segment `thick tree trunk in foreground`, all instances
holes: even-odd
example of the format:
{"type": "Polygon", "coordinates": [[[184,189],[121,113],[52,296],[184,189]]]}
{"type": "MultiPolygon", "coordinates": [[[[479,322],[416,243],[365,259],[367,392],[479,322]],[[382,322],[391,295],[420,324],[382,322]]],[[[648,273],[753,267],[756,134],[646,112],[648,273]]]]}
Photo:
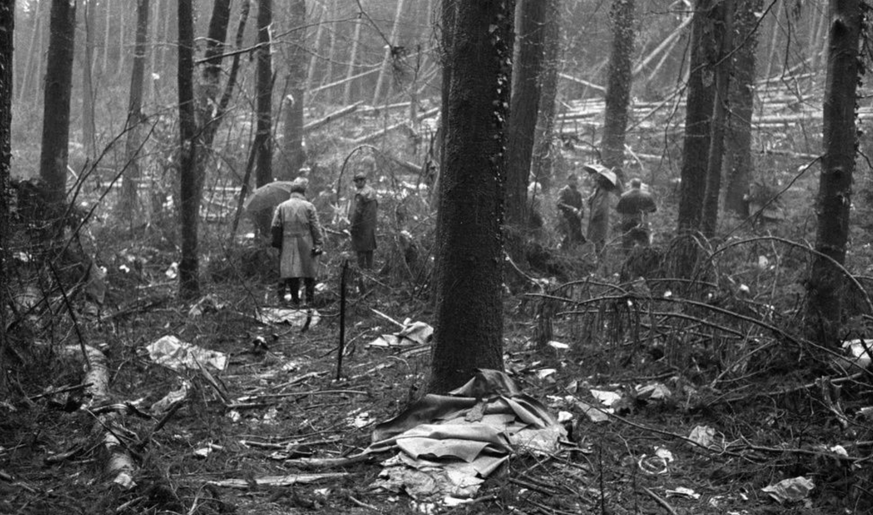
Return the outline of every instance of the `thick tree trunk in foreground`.
{"type": "Polygon", "coordinates": [[[853,174],[857,139],[855,113],[859,75],[858,50],[862,19],[860,0],[830,0],[831,20],[828,41],[827,70],[823,110],[823,140],[824,148],[816,209],[818,223],[815,248],[823,256],[816,256],[811,265],[807,282],[807,318],[810,336],[824,344],[838,345],[845,277],[831,262],[844,263],[848,238],[853,174]]]}
{"type": "MultiPolygon", "coordinates": [[[[540,94],[539,77],[543,60],[543,45],[547,7],[545,0],[517,0],[516,33],[512,74],[510,118],[507,126],[506,147],[506,225],[522,233],[527,225],[529,207],[527,203],[527,188],[533,149],[540,94]]],[[[516,259],[521,258],[521,242],[510,237],[510,253],[516,259]]]]}
{"type": "Polygon", "coordinates": [[[724,145],[724,137],[728,116],[728,93],[730,70],[730,57],[732,49],[732,25],[734,0],[721,0],[713,9],[714,26],[716,30],[714,36],[718,50],[717,58],[713,65],[715,73],[715,81],[713,91],[713,108],[710,146],[707,167],[707,175],[703,209],[701,217],[701,230],[708,239],[715,236],[718,219],[724,145]]]}
{"type": "Polygon", "coordinates": [[[689,81],[687,90],[686,113],[678,222],[678,234],[694,233],[700,229],[706,182],[706,175],[711,137],[710,129],[712,120],[714,63],[717,50],[713,36],[714,32],[714,21],[711,17],[714,0],[696,0],[692,24],[691,54],[689,81]]]}
{"type": "Polygon", "coordinates": [[[179,267],[180,295],[183,299],[193,299],[200,295],[198,245],[198,225],[202,178],[197,174],[198,145],[198,131],[195,115],[195,102],[193,82],[194,26],[192,0],[178,0],[178,70],[177,74],[179,103],[180,149],[179,171],[180,175],[180,205],[181,245],[182,254],[179,267]]]}
{"type": "Polygon", "coordinates": [[[743,0],[736,4],[734,36],[737,46],[733,59],[733,79],[729,86],[729,101],[731,108],[731,115],[728,121],[725,144],[726,146],[724,168],[726,173],[725,209],[742,217],[748,217],[748,203],[744,200],[749,191],[751,172],[754,166],[751,150],[752,135],[751,126],[754,103],[754,85],[756,65],[757,34],[756,30],[757,20],[756,14],[762,10],[763,0],[743,0]]]}
{"type": "MultiPolygon", "coordinates": [[[[623,167],[625,142],[631,89],[633,80],[632,71],[632,61],[634,54],[634,0],[614,0],[610,14],[613,22],[613,40],[607,75],[607,84],[606,103],[602,144],[602,162],[607,168],[623,167]]],[[[619,179],[626,182],[623,172],[619,179]]]]}
{"type": "Polygon", "coordinates": [[[431,377],[428,389],[432,392],[446,392],[469,380],[477,368],[502,369],[502,223],[504,168],[504,126],[505,122],[511,57],[512,2],[503,0],[478,0],[474,2],[456,2],[444,11],[444,30],[451,26],[452,34],[445,58],[451,65],[445,120],[445,149],[438,204],[436,255],[439,271],[436,287],[436,315],[431,377]]]}
{"type": "Polygon", "coordinates": [[[40,177],[47,189],[49,205],[44,214],[47,220],[52,220],[56,223],[63,212],[66,194],[71,92],[75,36],[76,2],[68,0],[53,0],[51,8],[50,37],[45,78],[44,109],[40,166],[40,177]]]}

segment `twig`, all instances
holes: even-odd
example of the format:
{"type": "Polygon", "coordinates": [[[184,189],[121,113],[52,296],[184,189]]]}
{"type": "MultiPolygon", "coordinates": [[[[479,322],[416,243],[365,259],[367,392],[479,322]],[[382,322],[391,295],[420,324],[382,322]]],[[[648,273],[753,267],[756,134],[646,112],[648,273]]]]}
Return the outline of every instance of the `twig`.
{"type": "Polygon", "coordinates": [[[357,499],[350,495],[348,497],[350,501],[351,501],[355,504],[361,507],[369,509],[373,511],[381,512],[381,510],[377,507],[363,502],[357,499]]]}
{"type": "Polygon", "coordinates": [[[656,494],[650,489],[647,487],[643,487],[643,490],[668,512],[673,515],[678,515],[677,513],[668,502],[656,494]]]}
{"type": "Polygon", "coordinates": [[[91,383],[87,383],[83,384],[70,386],[55,390],[51,390],[28,398],[32,401],[37,400],[41,398],[58,394],[67,393],[73,391],[79,390],[90,387],[94,384],[91,383]]]}

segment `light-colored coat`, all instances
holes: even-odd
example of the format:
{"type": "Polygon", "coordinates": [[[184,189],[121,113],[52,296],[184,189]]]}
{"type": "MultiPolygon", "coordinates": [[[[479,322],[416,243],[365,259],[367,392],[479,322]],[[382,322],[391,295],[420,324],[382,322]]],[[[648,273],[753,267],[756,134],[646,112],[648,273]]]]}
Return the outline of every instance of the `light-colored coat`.
{"type": "Polygon", "coordinates": [[[316,258],[312,254],[313,247],[321,247],[323,243],[322,231],[314,205],[305,199],[302,194],[294,192],[289,199],[278,206],[274,214],[272,222],[272,227],[283,227],[283,237],[280,258],[280,275],[281,279],[305,277],[316,277],[316,258]]]}

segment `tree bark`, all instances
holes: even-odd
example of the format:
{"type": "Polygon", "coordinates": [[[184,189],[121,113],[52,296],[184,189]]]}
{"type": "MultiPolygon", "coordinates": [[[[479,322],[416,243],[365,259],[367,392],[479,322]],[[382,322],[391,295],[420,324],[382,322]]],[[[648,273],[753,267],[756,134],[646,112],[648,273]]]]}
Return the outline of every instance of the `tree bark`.
{"type": "Polygon", "coordinates": [[[816,202],[817,226],[815,249],[821,254],[813,259],[806,284],[807,292],[807,319],[809,336],[822,343],[839,347],[839,341],[845,278],[832,262],[845,263],[848,238],[853,176],[857,141],[855,110],[857,103],[857,88],[860,81],[859,55],[859,41],[862,21],[861,0],[830,0],[831,19],[828,40],[827,71],[823,110],[823,140],[824,150],[819,181],[819,190],[816,202]]]}
{"type": "MultiPolygon", "coordinates": [[[[527,188],[531,165],[540,93],[539,78],[543,60],[543,50],[547,5],[544,0],[518,0],[516,7],[514,53],[511,88],[510,114],[507,126],[506,163],[506,197],[505,210],[507,227],[523,232],[528,222],[527,188]]],[[[510,254],[517,260],[522,257],[522,241],[511,236],[509,240],[510,254]]]]}
{"type": "Polygon", "coordinates": [[[198,225],[202,180],[198,175],[197,163],[199,146],[198,129],[196,121],[193,77],[194,69],[194,16],[192,0],[178,0],[178,71],[177,75],[179,104],[180,146],[180,208],[181,248],[182,254],[179,267],[180,297],[184,299],[194,299],[200,295],[198,245],[198,225]]]}
{"type": "MultiPolygon", "coordinates": [[[[713,65],[717,51],[714,38],[713,0],[697,0],[693,16],[692,27],[690,71],[687,90],[686,111],[678,220],[678,234],[696,233],[700,228],[706,183],[706,175],[711,137],[710,127],[712,123],[714,74],[713,65]]],[[[687,262],[680,266],[680,270],[690,270],[687,262]]]]}
{"type": "Polygon", "coordinates": [[[550,192],[553,177],[553,154],[556,150],[553,144],[554,135],[555,105],[557,96],[558,70],[560,63],[560,8],[561,0],[548,0],[544,38],[543,43],[543,63],[540,75],[540,99],[536,132],[532,161],[532,172],[535,180],[541,184],[544,192],[550,192]]]}
{"type": "Polygon", "coordinates": [[[75,36],[76,2],[68,0],[53,0],[51,8],[50,35],[45,82],[44,111],[40,163],[40,177],[47,190],[47,200],[49,204],[44,214],[47,219],[57,223],[65,208],[71,94],[75,36]]]}
{"type": "Polygon", "coordinates": [[[14,11],[14,2],[2,2],[0,6],[0,307],[0,327],[4,328],[0,333],[0,398],[7,399],[6,361],[7,337],[7,311],[9,290],[8,286],[9,270],[9,244],[10,239],[9,218],[9,201],[11,166],[11,136],[13,77],[14,11]]]}
{"type": "MultiPolygon", "coordinates": [[[[272,0],[259,0],[259,5],[257,21],[258,29],[258,42],[256,79],[257,101],[257,129],[254,143],[257,151],[256,166],[256,186],[262,186],[272,181],[272,146],[271,142],[272,126],[272,70],[271,47],[272,0]]],[[[261,234],[265,236],[269,234],[270,213],[265,213],[256,221],[261,234]]]]}
{"type": "Polygon", "coordinates": [[[305,91],[309,92],[312,88],[313,83],[318,61],[319,48],[324,28],[324,22],[326,7],[322,6],[319,15],[316,32],[312,45],[312,54],[309,63],[305,87],[305,91]]]}
{"type": "Polygon", "coordinates": [[[30,41],[27,52],[27,58],[19,85],[17,101],[23,104],[25,97],[25,93],[33,91],[37,89],[30,84],[31,70],[35,70],[33,75],[39,75],[41,68],[41,57],[43,53],[41,49],[42,39],[43,25],[42,21],[43,17],[44,6],[48,3],[46,0],[37,0],[36,6],[33,16],[33,26],[30,41]],[[36,65],[32,64],[35,57],[36,59],[36,65]]]}
{"type": "Polygon", "coordinates": [[[733,79],[729,86],[729,102],[732,110],[727,124],[725,160],[724,166],[727,181],[725,195],[725,209],[743,218],[749,215],[746,197],[749,192],[750,178],[754,165],[751,151],[752,137],[752,121],[754,102],[754,86],[756,65],[757,35],[756,27],[757,23],[756,13],[760,12],[763,6],[763,0],[741,0],[736,4],[734,36],[738,44],[733,59],[733,79]]]}
{"type": "Polygon", "coordinates": [[[633,81],[632,68],[632,61],[634,54],[634,11],[635,7],[634,0],[614,0],[610,12],[613,25],[613,39],[607,75],[607,86],[602,145],[602,161],[605,166],[615,169],[622,184],[627,182],[623,172],[624,160],[624,151],[631,89],[633,81]]]}
{"type": "Polygon", "coordinates": [[[305,73],[305,63],[306,9],[305,0],[290,0],[289,11],[289,26],[290,33],[288,38],[289,50],[287,66],[288,71],[289,93],[285,100],[286,104],[284,129],[283,170],[278,174],[281,179],[286,180],[291,179],[303,165],[306,157],[303,146],[303,137],[305,89],[306,78],[305,73]]]}
{"type": "Polygon", "coordinates": [[[88,159],[93,160],[96,156],[96,129],[95,125],[93,75],[94,47],[94,41],[96,30],[96,8],[94,0],[83,0],[85,33],[84,50],[81,55],[82,87],[82,137],[88,159]]]}
{"type": "Polygon", "coordinates": [[[710,146],[707,167],[707,175],[703,209],[701,219],[701,231],[708,238],[714,237],[717,228],[724,148],[724,137],[728,115],[728,97],[729,77],[731,72],[730,59],[732,48],[732,43],[734,0],[722,0],[714,6],[713,14],[715,31],[714,37],[719,51],[713,66],[715,77],[713,92],[713,108],[710,146]]]}
{"type": "MultiPolygon", "coordinates": [[[[348,66],[346,74],[346,82],[344,87],[343,100],[344,105],[351,105],[352,89],[354,82],[352,78],[355,73],[361,36],[361,31],[363,24],[363,20],[360,12],[358,17],[355,21],[355,25],[348,66]]],[[[365,0],[360,0],[361,7],[365,8],[365,0]]]]}
{"type": "Polygon", "coordinates": [[[138,216],[137,180],[141,177],[138,154],[142,142],[141,127],[145,119],[142,109],[143,97],[144,76],[147,52],[147,44],[150,4],[149,0],[137,0],[137,21],[136,38],[131,76],[126,127],[127,131],[125,150],[128,168],[123,176],[122,185],[122,193],[119,205],[119,211],[122,215],[122,219],[128,220],[132,227],[138,216]]]}
{"type": "Polygon", "coordinates": [[[453,27],[445,58],[451,64],[445,121],[445,152],[438,204],[436,258],[440,270],[436,286],[436,314],[432,368],[428,389],[432,392],[446,392],[468,381],[478,367],[502,370],[502,249],[503,183],[505,178],[504,129],[511,69],[513,2],[502,0],[479,0],[475,2],[454,2],[443,8],[444,28],[453,27]]]}

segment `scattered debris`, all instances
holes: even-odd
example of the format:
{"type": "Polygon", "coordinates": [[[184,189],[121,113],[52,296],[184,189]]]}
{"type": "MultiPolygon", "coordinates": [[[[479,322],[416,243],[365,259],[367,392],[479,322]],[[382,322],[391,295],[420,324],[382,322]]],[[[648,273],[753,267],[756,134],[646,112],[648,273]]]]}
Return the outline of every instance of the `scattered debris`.
{"type": "Polygon", "coordinates": [[[288,324],[294,327],[311,327],[315,325],[319,322],[321,317],[317,310],[311,309],[268,308],[261,308],[256,317],[259,322],[267,324],[288,324]]]}
{"type": "Polygon", "coordinates": [[[224,353],[208,350],[182,341],[171,335],[167,335],[147,346],[150,358],[156,363],[178,371],[185,369],[200,369],[201,365],[208,366],[220,371],[226,368],[228,360],[224,353]]]}
{"type": "Polygon", "coordinates": [[[373,432],[373,443],[368,450],[374,452],[398,448],[399,454],[383,463],[384,468],[374,487],[395,492],[405,491],[416,501],[434,501],[473,497],[486,477],[502,466],[512,453],[550,453],[556,450],[560,440],[566,437],[566,432],[553,415],[538,401],[524,394],[505,373],[492,370],[481,370],[466,385],[443,396],[429,394],[393,419],[378,425],[373,432]]]}
{"type": "Polygon", "coordinates": [[[395,333],[381,335],[369,344],[370,347],[399,347],[429,345],[432,339],[433,329],[430,325],[419,321],[414,322],[407,318],[401,325],[401,330],[395,333]]]}
{"type": "Polygon", "coordinates": [[[801,501],[806,498],[815,487],[814,482],[806,477],[800,476],[793,478],[786,479],[774,484],[763,488],[762,491],[769,494],[775,500],[780,503],[801,501]]]}

